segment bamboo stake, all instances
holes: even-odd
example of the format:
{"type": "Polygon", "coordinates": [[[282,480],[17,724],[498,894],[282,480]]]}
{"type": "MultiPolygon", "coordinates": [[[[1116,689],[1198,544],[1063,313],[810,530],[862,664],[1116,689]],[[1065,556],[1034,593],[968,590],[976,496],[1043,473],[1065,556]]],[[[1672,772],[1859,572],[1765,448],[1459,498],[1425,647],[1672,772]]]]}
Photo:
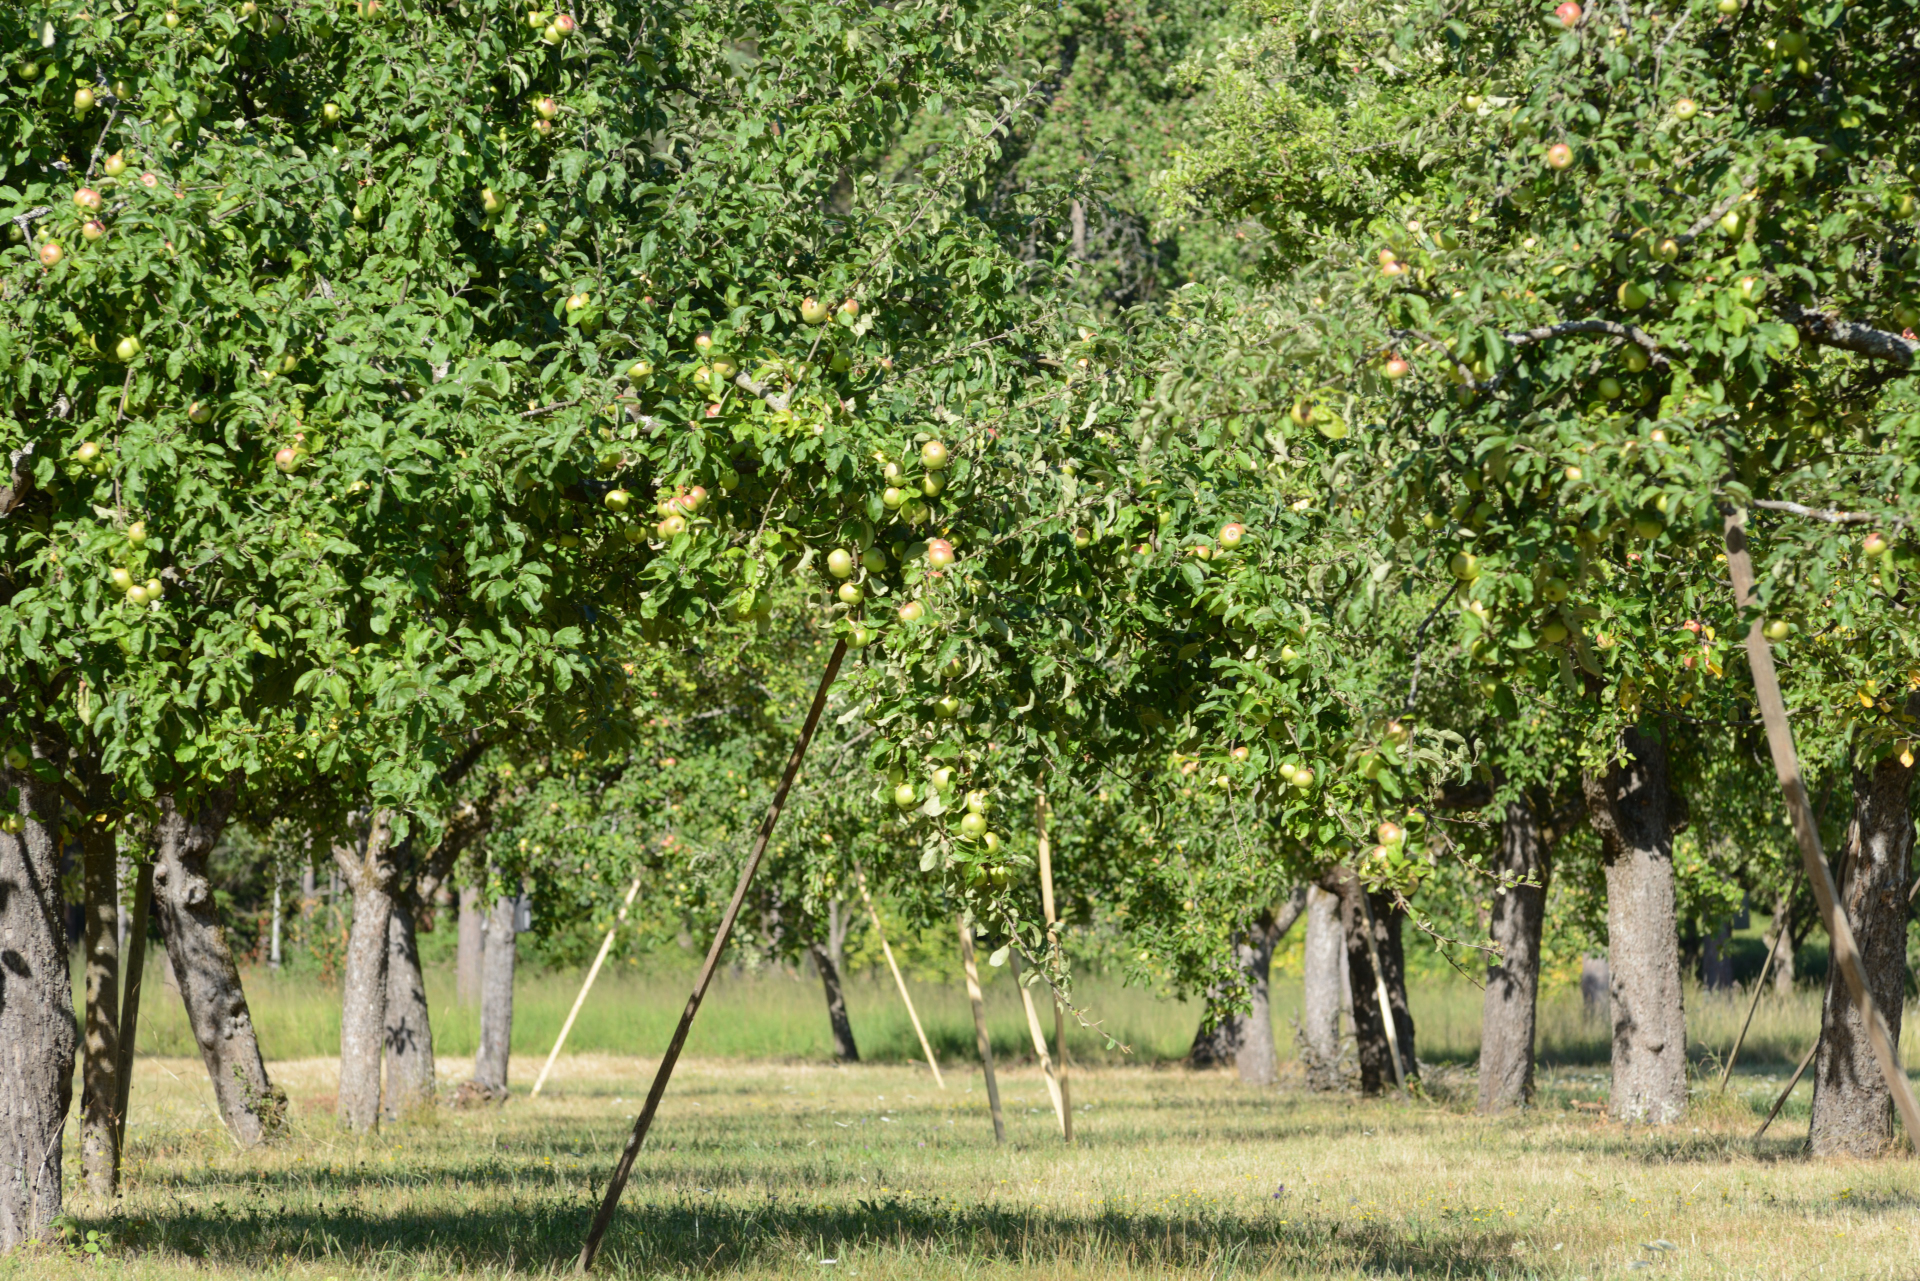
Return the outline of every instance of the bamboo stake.
{"type": "Polygon", "coordinates": [[[925,1034],[901,972],[895,960],[876,909],[867,887],[863,871],[856,867],[856,883],[869,914],[887,962],[937,1085],[944,1091],[944,1080],[936,1057],[925,1034]]]}
{"type": "Polygon", "coordinates": [[[1819,1047],[1821,1037],[1816,1037],[1816,1041],[1803,1058],[1785,1088],[1777,1098],[1765,1119],[1753,1137],[1756,1141],[1762,1137],[1789,1098],[1813,1059],[1819,1047]]]}
{"type": "Polygon", "coordinates": [[[591,988],[606,959],[614,942],[619,925],[624,923],[641,882],[636,876],[618,912],[614,926],[609,929],[546,1061],[530,1092],[529,1097],[537,1097],[550,1073],[591,988]]]}
{"type": "Polygon", "coordinates": [[[988,1030],[985,1019],[983,996],[979,981],[971,931],[964,914],[958,920],[964,973],[975,1025],[977,1047],[983,1062],[985,1081],[996,1145],[1004,1144],[1005,1139],[1004,1125],[988,1030]]]}
{"type": "Polygon", "coordinates": [[[843,638],[836,643],[782,777],[684,1009],[587,1236],[576,1267],[582,1275],[590,1269],[611,1222],[641,1146],[647,1134],[698,1011],[818,725],[830,688],[836,679],[848,645],[843,638]]]}
{"type": "Polygon", "coordinates": [[[129,927],[129,954],[127,958],[121,1007],[121,1028],[117,1050],[115,1115],[117,1128],[115,1183],[119,1182],[118,1164],[125,1149],[125,1134],[145,959],[153,878],[153,862],[149,860],[141,864],[137,875],[132,918],[129,927]]]}
{"type": "MultiPolygon", "coordinates": [[[[1036,824],[1038,836],[1038,863],[1041,882],[1043,910],[1048,929],[1048,942],[1057,972],[1061,965],[1061,953],[1051,863],[1051,844],[1048,820],[1050,809],[1043,791],[1036,796],[1036,824]]],[[[1065,1007],[1056,990],[1054,994],[1054,1026],[1055,1069],[1061,1106],[1063,1141],[1073,1143],[1073,1112],[1068,1075],[1068,1053],[1065,1041],[1065,1007]]]]}
{"type": "Polygon", "coordinates": [[[1754,991],[1746,1018],[1726,1061],[1717,1091],[1724,1094],[1734,1065],[1752,1021],[1769,972],[1777,955],[1782,940],[1786,934],[1785,924],[1776,922],[1775,938],[1754,986],[1754,991]]]}
{"type": "MultiPolygon", "coordinates": [[[[1852,927],[1838,903],[1838,893],[1824,853],[1801,775],[1770,646],[1757,615],[1750,625],[1746,641],[1750,668],[1776,771],[1820,911],[1831,941],[1833,960],[1839,963],[1858,1016],[1866,1031],[1880,1069],[1905,1126],[1910,1143],[1920,1152],[1920,1102],[1916,1100],[1889,1029],[1867,985],[1852,927]]],[[[1744,532],[1744,511],[1736,511],[1727,517],[1724,540],[1737,604],[1744,610],[1752,605],[1754,576],[1744,532]]]]}
{"type": "Polygon", "coordinates": [[[1405,1072],[1389,995],[1374,934],[1374,919],[1365,887],[1354,872],[1356,890],[1364,923],[1367,946],[1375,979],[1376,995],[1388,1042],[1397,1086],[1403,1095],[1407,1089],[1405,1072]]]}
{"type": "Polygon", "coordinates": [[[1013,976],[1020,993],[1029,1030],[1058,1123],[1064,1138],[1067,1123],[1061,1090],[1030,988],[1023,982],[1018,950],[1010,953],[1013,976]]]}

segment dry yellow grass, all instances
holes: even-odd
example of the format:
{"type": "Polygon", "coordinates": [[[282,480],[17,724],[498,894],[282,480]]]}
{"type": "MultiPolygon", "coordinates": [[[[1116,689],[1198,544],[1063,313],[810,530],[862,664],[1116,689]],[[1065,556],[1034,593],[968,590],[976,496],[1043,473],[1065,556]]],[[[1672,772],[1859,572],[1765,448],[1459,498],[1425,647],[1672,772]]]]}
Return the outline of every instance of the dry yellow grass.
{"type": "MultiPolygon", "coordinates": [[[[1366,1101],[1242,1087],[1227,1074],[1100,1066],[1073,1077],[1080,1143],[1061,1146],[1038,1074],[1024,1066],[1004,1074],[1010,1144],[994,1149],[978,1073],[955,1064],[944,1093],[919,1069],[697,1060],[682,1064],[602,1260],[605,1275],[834,1278],[1291,1277],[1912,1277],[1920,1273],[1920,1167],[1907,1160],[1830,1165],[1798,1156],[1803,1119],[1757,1145],[1747,1139],[1768,1080],[1750,1077],[1731,1101],[1703,1100],[1685,1123],[1659,1131],[1622,1129],[1572,1105],[1602,1097],[1604,1074],[1591,1069],[1550,1072],[1534,1113],[1490,1122],[1466,1113],[1467,1078],[1445,1072],[1429,1101],[1366,1101]]],[[[79,1221],[109,1238],[99,1261],[56,1250],[0,1262],[0,1276],[248,1277],[495,1276],[567,1272],[652,1060],[588,1054],[564,1061],[544,1097],[478,1113],[436,1113],[354,1140],[331,1123],[335,1065],[320,1059],[275,1065],[294,1102],[289,1135],[263,1152],[237,1152],[214,1122],[203,1072],[194,1060],[144,1060],[137,1081],[129,1193],[119,1214],[79,1221]]],[[[540,1065],[526,1056],[514,1064],[521,1091],[540,1065]]]]}

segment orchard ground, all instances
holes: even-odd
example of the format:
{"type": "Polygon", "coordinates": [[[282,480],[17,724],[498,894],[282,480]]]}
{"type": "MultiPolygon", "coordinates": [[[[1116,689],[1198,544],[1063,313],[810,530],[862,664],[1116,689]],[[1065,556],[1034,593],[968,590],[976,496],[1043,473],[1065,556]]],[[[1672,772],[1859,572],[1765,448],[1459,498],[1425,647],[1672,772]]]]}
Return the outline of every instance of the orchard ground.
{"type": "MultiPolygon", "coordinates": [[[[1714,1094],[1711,1049],[1731,1037],[1745,1006],[1722,995],[1689,994],[1698,1075],[1692,1116],[1665,1130],[1619,1127],[1596,1113],[1607,1087],[1604,1042],[1565,987],[1546,998],[1539,1107],[1493,1122],[1474,1117],[1470,1053],[1479,993],[1464,982],[1428,979],[1413,991],[1430,1072],[1427,1098],[1375,1100],[1243,1087],[1229,1072],[1192,1073],[1171,1063],[1192,1033],[1193,1008],[1091,983],[1087,996],[1136,1053],[1085,1053],[1072,1076],[1078,1144],[1061,1146],[1040,1076],[1019,1050],[1025,1033],[1010,983],[991,984],[1010,1142],[994,1149],[978,1067],[960,1052],[945,1054],[946,1090],[906,1059],[889,987],[857,981],[852,1011],[874,1063],[831,1067],[803,1029],[822,1024],[817,985],[776,976],[720,984],[671,1089],[600,1265],[604,1275],[848,1278],[1158,1276],[1670,1277],[1911,1277],[1920,1236],[1920,1170],[1912,1162],[1814,1163],[1802,1157],[1807,1085],[1764,1141],[1749,1135],[1818,1021],[1815,993],[1763,999],[1758,1052],[1724,1099],[1714,1094]]],[[[289,1134],[261,1152],[237,1152],[216,1120],[203,1068],[194,1057],[143,1058],[136,1075],[126,1197],[117,1214],[88,1216],[75,1190],[78,1232],[101,1231],[106,1249],[14,1256],[0,1277],[502,1276],[565,1273],[653,1067],[651,1056],[593,1051],[564,1057],[540,1099],[525,1097],[543,1056],[529,1051],[563,1016],[571,979],[554,974],[522,983],[512,1102],[502,1110],[428,1112],[355,1139],[334,1124],[335,1058],[283,1057],[272,1068],[291,1099],[289,1134]]],[[[620,976],[597,993],[585,1039],[664,1040],[677,987],[620,976]]],[[[300,983],[253,983],[267,1046],[326,1034],[300,983]]],[[[959,994],[925,984],[919,992],[941,1043],[967,1028],[959,994]]],[[[448,1002],[443,1080],[465,1076],[458,1007],[448,1002]]],[[[1284,1054],[1295,996],[1285,981],[1275,997],[1284,1054]]]]}

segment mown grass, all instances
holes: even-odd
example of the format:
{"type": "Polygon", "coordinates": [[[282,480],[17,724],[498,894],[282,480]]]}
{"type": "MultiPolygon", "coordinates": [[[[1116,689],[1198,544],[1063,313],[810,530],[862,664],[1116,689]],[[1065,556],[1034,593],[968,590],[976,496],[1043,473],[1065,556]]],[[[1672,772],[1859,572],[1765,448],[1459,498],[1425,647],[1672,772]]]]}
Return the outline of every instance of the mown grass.
{"type": "MultiPolygon", "coordinates": [[[[1603,1096],[1604,1072],[1550,1069],[1534,1112],[1490,1122],[1469,1114],[1470,1077],[1443,1068],[1428,1099],[1379,1101],[1242,1087],[1227,1073],[1134,1067],[1084,1067],[1072,1075],[1078,1143],[1061,1145],[1038,1073],[1022,1067],[1004,1073],[1010,1143],[994,1148],[978,1070],[955,1064],[944,1092],[907,1066],[743,1063],[702,1057],[682,1064],[610,1237],[601,1270],[606,1277],[849,1278],[1314,1277],[1911,1277],[1920,1220],[1920,1167],[1909,1161],[1827,1164],[1804,1160],[1795,1125],[1757,1144],[1747,1137],[1771,1082],[1751,1076],[1730,1100],[1702,1096],[1686,1122],[1656,1131],[1608,1124],[1576,1106],[1603,1096]]],[[[101,1258],[50,1250],[0,1261],[0,1277],[238,1278],[497,1277],[566,1273],[654,1061],[595,1053],[574,1058],[549,1094],[478,1112],[435,1111],[356,1140],[331,1122],[335,1066],[325,1059],[275,1064],[293,1102],[288,1135],[261,1151],[237,1152],[212,1121],[205,1078],[193,1061],[144,1060],[138,1074],[128,1194],[115,1214],[81,1215],[75,1227],[104,1234],[101,1258]]],[[[515,1064],[521,1092],[538,1066],[529,1055],[515,1064]]]]}

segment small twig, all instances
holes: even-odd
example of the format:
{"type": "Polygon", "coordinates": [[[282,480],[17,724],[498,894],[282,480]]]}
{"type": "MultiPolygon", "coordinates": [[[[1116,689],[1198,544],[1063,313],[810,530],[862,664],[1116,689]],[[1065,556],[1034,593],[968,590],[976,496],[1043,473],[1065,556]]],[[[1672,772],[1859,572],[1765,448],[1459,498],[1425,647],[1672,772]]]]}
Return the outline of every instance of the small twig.
{"type": "Polygon", "coordinates": [[[1425,632],[1453,595],[1452,590],[1440,594],[1433,608],[1417,629],[1414,638],[1414,657],[1410,687],[1403,707],[1402,716],[1408,716],[1413,712],[1420,680],[1423,655],[1421,644],[1425,632]]]}
{"type": "MultiPolygon", "coordinates": [[[[1637,327],[1599,318],[1579,319],[1503,335],[1503,340],[1512,346],[1524,346],[1570,334],[1603,333],[1637,344],[1647,352],[1651,363],[1665,367],[1669,362],[1658,340],[1637,327]]],[[[1688,350],[1683,344],[1674,343],[1677,350],[1688,350]]]]}
{"type": "Polygon", "coordinates": [[[575,406],[581,403],[583,398],[578,398],[565,402],[559,402],[535,407],[519,415],[524,419],[529,419],[575,406]]]}
{"type": "Polygon", "coordinates": [[[1728,212],[1741,202],[1748,199],[1757,176],[1750,174],[1741,180],[1739,191],[1722,201],[1677,239],[1683,245],[1689,244],[1715,224],[1728,212]]]}

